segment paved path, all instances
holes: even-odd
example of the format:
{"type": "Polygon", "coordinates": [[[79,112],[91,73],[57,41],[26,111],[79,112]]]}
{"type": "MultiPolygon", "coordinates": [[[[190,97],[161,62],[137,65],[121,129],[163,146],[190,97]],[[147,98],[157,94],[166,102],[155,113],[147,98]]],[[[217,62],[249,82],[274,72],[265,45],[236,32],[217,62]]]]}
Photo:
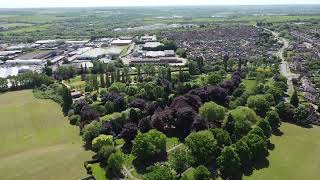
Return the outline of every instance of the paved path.
{"type": "MultiPolygon", "coordinates": [[[[129,169],[125,166],[123,166],[123,169],[125,173],[125,176],[130,179],[135,180],[142,180],[138,178],[137,178],[130,173],[136,169],[133,168],[129,169]]],[[[181,143],[177,145],[168,150],[167,149],[167,153],[168,153],[178,148],[184,144],[181,143]]]]}
{"type": "Polygon", "coordinates": [[[280,69],[280,73],[284,76],[287,77],[288,81],[287,80],[288,85],[288,89],[287,93],[289,94],[294,92],[294,87],[292,81],[293,78],[298,78],[299,76],[299,74],[295,74],[291,72],[289,65],[289,64],[286,60],[284,56],[284,52],[289,46],[289,42],[287,39],[280,37],[279,38],[279,33],[275,32],[265,28],[262,28],[265,30],[272,33],[273,35],[274,36],[280,40],[278,41],[284,45],[274,54],[277,56],[281,59],[280,69]]]}
{"type": "Polygon", "coordinates": [[[181,143],[177,145],[168,150],[167,149],[167,153],[168,153],[174,150],[183,145],[182,143],[181,143]]]}

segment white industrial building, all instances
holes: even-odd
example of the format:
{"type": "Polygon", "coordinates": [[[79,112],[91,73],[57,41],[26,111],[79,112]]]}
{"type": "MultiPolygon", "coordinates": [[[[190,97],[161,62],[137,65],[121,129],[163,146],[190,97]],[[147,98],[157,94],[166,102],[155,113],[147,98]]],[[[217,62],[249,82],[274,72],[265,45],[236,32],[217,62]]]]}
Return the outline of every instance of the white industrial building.
{"type": "Polygon", "coordinates": [[[9,76],[16,76],[19,72],[19,67],[0,67],[0,77],[3,78],[7,78],[9,76]]]}
{"type": "Polygon", "coordinates": [[[175,57],[175,53],[174,50],[164,50],[165,56],[168,57],[175,57]]]}
{"type": "Polygon", "coordinates": [[[42,45],[45,44],[54,44],[58,41],[54,40],[39,40],[34,43],[42,45]]]}
{"type": "Polygon", "coordinates": [[[45,63],[45,60],[37,59],[33,59],[25,60],[18,59],[14,60],[7,60],[5,63],[5,65],[41,65],[45,63]]]}
{"type": "Polygon", "coordinates": [[[112,41],[111,44],[112,45],[122,46],[131,44],[132,42],[132,40],[126,40],[116,39],[112,41]]]}
{"type": "Polygon", "coordinates": [[[54,58],[49,61],[54,64],[61,61],[65,60],[67,58],[64,56],[58,56],[54,58]]]}
{"type": "Polygon", "coordinates": [[[165,55],[164,51],[146,51],[144,55],[144,57],[148,58],[152,58],[165,57],[165,55]]]}
{"type": "Polygon", "coordinates": [[[155,48],[159,46],[162,46],[163,44],[159,42],[146,42],[143,47],[146,48],[155,48]]]}
{"type": "Polygon", "coordinates": [[[166,57],[175,57],[175,53],[174,50],[166,50],[164,51],[145,51],[143,55],[143,57],[150,58],[166,57]]]}
{"type": "Polygon", "coordinates": [[[66,40],[65,42],[66,44],[77,45],[83,45],[89,42],[89,40],[66,40]]]}
{"type": "Polygon", "coordinates": [[[142,36],[141,39],[140,37],[141,41],[148,42],[152,42],[157,41],[157,37],[154,35],[150,36],[148,35],[144,35],[146,36],[142,36]]]}
{"type": "Polygon", "coordinates": [[[42,67],[35,66],[29,65],[24,65],[22,66],[5,67],[0,67],[0,77],[2,78],[6,78],[10,76],[16,76],[20,73],[24,73],[32,71],[40,72],[42,67]]]}
{"type": "Polygon", "coordinates": [[[13,51],[0,51],[0,57],[3,56],[14,56],[19,54],[22,53],[22,50],[17,50],[13,51]]]}

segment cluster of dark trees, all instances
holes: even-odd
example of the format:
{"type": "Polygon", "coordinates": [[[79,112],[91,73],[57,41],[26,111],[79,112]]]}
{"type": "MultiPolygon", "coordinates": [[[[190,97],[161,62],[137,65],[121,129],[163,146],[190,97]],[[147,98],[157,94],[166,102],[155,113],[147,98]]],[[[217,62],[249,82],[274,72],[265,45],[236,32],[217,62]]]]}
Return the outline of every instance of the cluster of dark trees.
{"type": "MultiPolygon", "coordinates": [[[[122,168],[121,163],[122,159],[115,146],[111,141],[121,138],[125,141],[124,150],[136,156],[135,163],[147,167],[145,177],[146,179],[163,178],[175,179],[176,174],[180,176],[188,167],[196,167],[195,177],[213,177],[206,167],[214,162],[222,177],[226,179],[240,178],[245,170],[255,168],[255,163],[265,159],[268,154],[268,144],[271,133],[277,131],[285,112],[279,111],[286,88],[286,79],[278,75],[274,76],[274,86],[265,85],[262,80],[252,92],[248,92],[242,83],[245,73],[240,69],[234,72],[229,79],[222,81],[221,75],[212,73],[208,76],[210,80],[207,85],[200,88],[198,84],[192,83],[186,75],[181,70],[176,74],[171,74],[171,69],[167,67],[159,67],[158,72],[150,66],[142,75],[140,68],[137,68],[137,83],[133,84],[127,82],[125,73],[117,73],[117,67],[113,71],[118,78],[111,78],[110,74],[104,75],[110,71],[99,65],[95,65],[94,72],[90,74],[84,73],[88,77],[96,80],[90,80],[94,89],[99,90],[100,100],[97,102],[98,92],[92,94],[82,101],[78,101],[72,105],[67,101],[66,105],[71,109],[68,114],[70,123],[78,125],[81,129],[82,136],[87,145],[95,150],[100,161],[106,163],[112,160],[116,165],[115,170],[119,172],[122,168]],[[166,136],[174,136],[184,140],[186,147],[175,151],[167,157],[166,149],[166,136]],[[150,166],[156,162],[163,161],[167,158],[169,166],[162,165],[150,166]],[[103,74],[99,84],[97,74],[103,74]],[[277,104],[276,111],[270,109],[277,104]],[[226,108],[232,109],[228,114],[226,108]],[[106,76],[110,81],[106,83],[106,76]],[[111,83],[108,87],[103,85],[111,83]],[[225,122],[224,116],[228,115],[225,122]]],[[[300,106],[291,115],[299,119],[306,114],[300,106]]],[[[204,69],[200,60],[195,66],[197,68],[204,69]]],[[[66,101],[70,98],[65,95],[66,101]]],[[[288,110],[282,106],[283,111],[288,110]]]]}

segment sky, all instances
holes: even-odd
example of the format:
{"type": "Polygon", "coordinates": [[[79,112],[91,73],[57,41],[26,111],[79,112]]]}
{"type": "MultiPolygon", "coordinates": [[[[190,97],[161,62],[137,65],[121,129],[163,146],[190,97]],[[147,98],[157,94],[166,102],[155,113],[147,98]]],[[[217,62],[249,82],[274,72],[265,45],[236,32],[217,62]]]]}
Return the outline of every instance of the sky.
{"type": "Polygon", "coordinates": [[[162,6],[185,5],[264,5],[287,4],[320,4],[320,0],[0,0],[0,8],[14,8],[37,7],[97,7],[104,6],[102,7],[115,6],[162,6]]]}

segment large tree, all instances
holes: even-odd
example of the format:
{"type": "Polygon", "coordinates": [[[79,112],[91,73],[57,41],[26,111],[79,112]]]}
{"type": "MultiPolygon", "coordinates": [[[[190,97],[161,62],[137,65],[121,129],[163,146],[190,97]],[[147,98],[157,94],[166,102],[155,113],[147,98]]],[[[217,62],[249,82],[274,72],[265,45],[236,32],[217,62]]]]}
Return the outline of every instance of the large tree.
{"type": "Polygon", "coordinates": [[[245,139],[240,139],[240,140],[236,142],[233,146],[235,151],[238,155],[240,159],[241,164],[243,168],[249,167],[251,164],[252,156],[252,152],[251,152],[249,147],[246,142],[245,139]]]}
{"type": "Polygon", "coordinates": [[[174,169],[179,176],[180,177],[183,172],[190,167],[190,166],[192,162],[192,158],[187,149],[183,148],[179,149],[177,149],[170,153],[169,158],[169,163],[172,169],[174,169]]]}
{"type": "Polygon", "coordinates": [[[131,143],[131,142],[136,136],[138,132],[138,128],[136,124],[134,123],[128,122],[130,123],[126,123],[123,128],[121,134],[120,132],[120,137],[124,139],[126,143],[132,144],[131,143]]]}
{"type": "Polygon", "coordinates": [[[260,95],[256,95],[254,96],[250,96],[247,101],[248,107],[254,109],[257,114],[261,116],[265,116],[265,114],[268,110],[270,108],[270,104],[269,103],[264,96],[260,95]]]}
{"type": "Polygon", "coordinates": [[[270,137],[272,133],[272,129],[268,121],[264,119],[260,119],[262,120],[258,121],[257,126],[259,127],[263,130],[263,134],[268,138],[270,137]]]}
{"type": "Polygon", "coordinates": [[[224,107],[219,105],[214,102],[207,102],[200,107],[199,112],[199,113],[201,117],[209,122],[213,123],[219,126],[221,126],[223,120],[225,116],[225,112],[226,112],[224,107]]]}
{"type": "Polygon", "coordinates": [[[149,132],[145,133],[139,133],[134,140],[132,150],[132,154],[136,156],[138,160],[144,161],[148,161],[155,157],[155,156],[160,154],[166,151],[166,136],[160,132],[156,130],[150,130],[149,132]]]}
{"type": "Polygon", "coordinates": [[[113,141],[113,137],[110,135],[102,135],[104,134],[100,135],[92,140],[92,146],[93,150],[97,152],[98,151],[99,151],[102,146],[108,145],[112,146],[114,145],[113,141]]]}
{"type": "Polygon", "coordinates": [[[294,113],[294,117],[293,117],[298,124],[305,125],[308,123],[307,119],[309,115],[309,111],[307,107],[303,105],[300,105],[299,107],[295,109],[294,113]]]}
{"type": "Polygon", "coordinates": [[[62,107],[63,105],[63,110],[64,114],[67,114],[69,111],[73,102],[70,90],[69,89],[66,85],[62,84],[62,93],[63,103],[62,107]]]}
{"type": "Polygon", "coordinates": [[[259,136],[260,135],[252,134],[248,134],[250,135],[246,136],[245,140],[252,154],[252,157],[253,161],[257,161],[262,158],[265,158],[268,153],[267,146],[266,142],[264,138],[259,136]]]}
{"type": "Polygon", "coordinates": [[[201,164],[207,164],[211,162],[211,160],[213,160],[216,155],[217,151],[217,142],[214,138],[212,133],[209,131],[200,131],[198,132],[193,132],[188,136],[186,137],[185,142],[191,154],[196,162],[196,163],[201,164]]]}
{"type": "Polygon", "coordinates": [[[220,156],[218,157],[217,162],[220,169],[220,171],[225,178],[231,178],[236,177],[239,175],[241,167],[241,164],[240,159],[238,155],[235,150],[231,147],[225,147],[222,151],[220,156]]]}
{"type": "Polygon", "coordinates": [[[117,173],[120,173],[123,168],[124,160],[124,154],[120,151],[119,150],[109,156],[107,163],[108,163],[108,168],[109,168],[113,171],[117,173]]]}
{"type": "Polygon", "coordinates": [[[208,84],[212,85],[216,85],[222,82],[223,78],[220,74],[216,73],[210,73],[207,78],[207,80],[208,84]]]}
{"type": "Polygon", "coordinates": [[[97,137],[99,136],[101,127],[101,123],[96,121],[94,121],[84,127],[82,131],[82,137],[84,141],[88,144],[91,144],[92,140],[97,137]]]}
{"type": "Polygon", "coordinates": [[[150,168],[150,172],[146,173],[145,177],[143,178],[146,180],[173,180],[175,179],[175,175],[174,175],[169,167],[161,165],[157,165],[150,168]]]}
{"type": "Polygon", "coordinates": [[[232,142],[228,132],[224,130],[219,128],[214,128],[216,129],[210,129],[210,130],[213,134],[214,137],[217,141],[217,145],[218,143],[219,148],[223,149],[226,145],[227,146],[231,145],[232,142]]]}
{"type": "Polygon", "coordinates": [[[201,165],[197,167],[194,171],[194,179],[197,180],[210,180],[211,178],[211,174],[210,172],[205,166],[201,165]]]}
{"type": "Polygon", "coordinates": [[[272,110],[270,111],[268,111],[266,115],[265,120],[267,120],[269,123],[273,131],[277,130],[280,127],[281,123],[279,115],[276,111],[272,110]]]}
{"type": "Polygon", "coordinates": [[[300,106],[299,105],[299,98],[297,92],[298,91],[294,91],[294,92],[291,97],[290,101],[290,105],[291,104],[296,107],[300,106]]]}

